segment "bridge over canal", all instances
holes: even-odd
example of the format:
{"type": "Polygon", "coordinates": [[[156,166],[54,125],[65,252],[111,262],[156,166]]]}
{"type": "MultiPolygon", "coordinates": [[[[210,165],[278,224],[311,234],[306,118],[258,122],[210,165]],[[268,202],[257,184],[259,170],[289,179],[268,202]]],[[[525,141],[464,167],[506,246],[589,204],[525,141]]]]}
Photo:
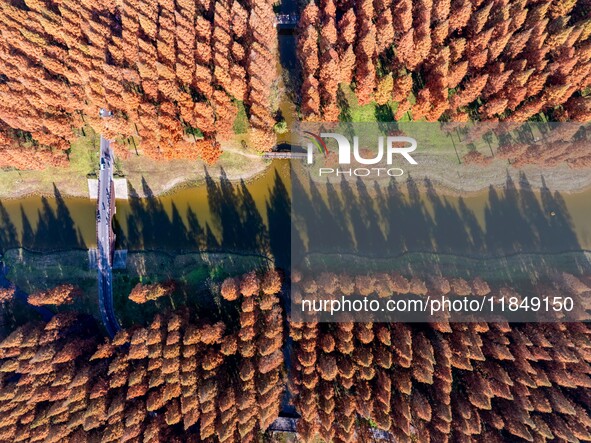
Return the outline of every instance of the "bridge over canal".
{"type": "Polygon", "coordinates": [[[113,266],[115,236],[112,226],[113,217],[116,211],[115,204],[115,189],[113,177],[113,162],[114,158],[110,141],[101,136],[100,143],[100,169],[98,179],[98,191],[96,221],[97,243],[97,259],[99,306],[102,321],[110,337],[114,336],[121,328],[115,314],[113,303],[113,276],[112,272],[113,266]]]}

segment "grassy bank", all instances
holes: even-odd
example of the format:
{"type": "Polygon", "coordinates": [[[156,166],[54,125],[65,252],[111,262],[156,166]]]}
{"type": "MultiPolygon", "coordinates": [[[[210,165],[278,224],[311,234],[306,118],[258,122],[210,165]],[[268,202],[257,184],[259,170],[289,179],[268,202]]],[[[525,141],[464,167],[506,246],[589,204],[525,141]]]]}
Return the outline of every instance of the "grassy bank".
{"type": "MultiPolygon", "coordinates": [[[[58,308],[61,310],[74,310],[94,315],[98,310],[97,271],[89,269],[88,260],[88,251],[76,250],[45,254],[29,252],[23,249],[12,249],[5,252],[2,261],[8,266],[9,270],[7,277],[12,283],[28,294],[49,289],[65,283],[70,283],[82,288],[83,296],[77,299],[74,304],[58,308]]],[[[58,310],[50,307],[51,310],[58,310]]]]}
{"type": "MultiPolygon", "coordinates": [[[[189,186],[203,182],[207,173],[214,177],[219,176],[222,169],[230,180],[250,179],[264,171],[270,163],[251,150],[242,146],[238,139],[223,145],[230,151],[223,153],[216,164],[211,166],[199,160],[191,161],[185,160],[156,161],[141,155],[130,154],[130,158],[116,162],[117,172],[125,177],[141,197],[142,183],[145,179],[155,196],[167,193],[180,186],[189,186]]],[[[87,136],[78,138],[72,145],[69,156],[70,162],[67,168],[48,168],[38,171],[20,171],[12,169],[0,169],[0,199],[19,198],[30,195],[43,195],[52,196],[54,184],[64,196],[88,197],[87,177],[96,175],[99,163],[98,155],[99,135],[87,130],[87,136]]]]}
{"type": "Polygon", "coordinates": [[[220,306],[223,302],[220,297],[210,295],[219,293],[218,286],[226,277],[240,275],[255,269],[265,269],[268,265],[268,261],[260,257],[247,255],[198,253],[176,255],[158,252],[134,252],[128,254],[127,269],[114,271],[114,287],[116,291],[114,296],[115,310],[118,314],[122,325],[142,324],[158,312],[182,306],[190,306],[198,312],[206,312],[209,318],[215,319],[222,314],[220,306]],[[171,297],[165,298],[139,305],[129,300],[128,295],[133,287],[138,283],[149,284],[173,279],[176,283],[176,290],[171,297]]]}
{"type": "MultiPolygon", "coordinates": [[[[490,186],[499,187],[505,184],[509,175],[516,183],[524,175],[533,187],[546,186],[554,191],[565,192],[577,192],[591,186],[591,169],[571,169],[565,163],[546,168],[530,164],[516,169],[507,160],[496,157],[495,140],[486,141],[482,139],[467,141],[465,132],[468,126],[446,133],[435,123],[400,121],[398,126],[417,140],[419,148],[412,154],[419,164],[411,165],[403,161],[393,165],[404,169],[404,178],[411,176],[419,183],[425,178],[446,193],[464,195],[485,189],[490,186]],[[490,159],[487,164],[466,164],[463,157],[470,152],[477,152],[490,159]]],[[[224,152],[215,165],[208,165],[201,161],[174,160],[166,161],[155,161],[141,155],[132,154],[128,159],[117,161],[117,172],[124,176],[139,197],[145,197],[143,182],[147,183],[152,195],[162,195],[183,187],[195,186],[204,182],[206,176],[219,177],[223,172],[230,181],[250,180],[262,173],[272,163],[260,157],[249,144],[248,134],[241,134],[223,145],[224,152]]],[[[49,168],[39,171],[0,170],[0,199],[18,198],[28,195],[42,195],[53,196],[54,184],[63,196],[88,197],[87,177],[95,174],[98,163],[98,136],[88,130],[87,136],[79,138],[72,146],[69,166],[65,168],[49,168]]],[[[380,106],[374,102],[360,106],[354,94],[348,86],[341,86],[341,101],[344,112],[342,125],[368,123],[370,128],[377,128],[382,123],[390,122],[397,109],[397,103],[389,102],[380,106]]],[[[540,136],[534,124],[531,134],[540,136]]],[[[238,130],[243,130],[240,123],[238,130]]]]}
{"type": "MultiPolygon", "coordinates": [[[[114,301],[115,311],[122,325],[126,327],[135,324],[141,324],[150,319],[158,312],[182,306],[191,306],[199,312],[207,312],[211,318],[221,315],[220,299],[209,295],[217,292],[217,286],[228,276],[240,275],[255,269],[266,269],[269,263],[264,257],[246,255],[210,253],[196,253],[177,255],[161,252],[134,252],[128,254],[126,270],[114,270],[114,301]],[[149,302],[139,305],[129,300],[128,296],[132,288],[138,283],[149,284],[173,279],[177,284],[177,289],[171,297],[149,302]]],[[[2,259],[9,267],[8,279],[28,294],[51,288],[66,283],[72,283],[82,288],[83,295],[77,299],[74,304],[52,309],[59,312],[73,310],[94,316],[99,323],[97,276],[97,270],[89,268],[88,252],[79,250],[43,254],[28,252],[22,249],[13,249],[6,252],[2,259]]]]}
{"type": "Polygon", "coordinates": [[[468,280],[479,276],[488,282],[495,284],[512,285],[544,279],[558,272],[566,272],[575,275],[581,275],[591,272],[591,252],[541,253],[537,254],[525,253],[501,257],[481,257],[439,253],[409,252],[396,257],[384,258],[376,258],[347,254],[310,254],[306,257],[305,268],[311,270],[315,273],[325,271],[338,273],[352,271],[356,274],[390,272],[394,269],[406,276],[416,276],[425,280],[428,276],[441,275],[447,277],[460,277],[468,280]]]}

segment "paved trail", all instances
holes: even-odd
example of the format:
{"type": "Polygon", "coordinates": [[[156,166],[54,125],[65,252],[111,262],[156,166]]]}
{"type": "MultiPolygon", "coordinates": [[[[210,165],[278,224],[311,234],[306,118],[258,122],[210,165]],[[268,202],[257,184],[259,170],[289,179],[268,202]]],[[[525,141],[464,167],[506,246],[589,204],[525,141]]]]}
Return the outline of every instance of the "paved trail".
{"type": "Polygon", "coordinates": [[[98,283],[99,305],[101,318],[109,336],[113,337],[121,328],[114,311],[113,300],[112,271],[112,262],[115,237],[112,228],[112,220],[115,210],[115,201],[113,177],[113,155],[110,142],[101,136],[100,147],[100,167],[97,206],[97,213],[98,283]]]}

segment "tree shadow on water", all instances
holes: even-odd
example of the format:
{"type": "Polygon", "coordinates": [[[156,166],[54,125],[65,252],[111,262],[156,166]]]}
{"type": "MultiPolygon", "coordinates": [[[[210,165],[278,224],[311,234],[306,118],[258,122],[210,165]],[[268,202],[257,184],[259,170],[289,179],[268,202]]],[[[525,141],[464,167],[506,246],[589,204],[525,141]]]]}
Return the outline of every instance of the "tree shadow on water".
{"type": "Polygon", "coordinates": [[[421,186],[410,176],[404,182],[393,179],[386,185],[375,182],[370,192],[366,182],[358,178],[354,188],[351,180],[342,179],[321,185],[309,176],[309,191],[294,192],[295,215],[305,220],[299,225],[305,230],[304,237],[318,239],[317,226],[332,226],[332,237],[325,229],[321,238],[306,251],[326,254],[347,253],[365,257],[385,258],[398,257],[408,253],[422,253],[445,254],[475,259],[497,258],[533,254],[557,254],[567,252],[580,252],[582,249],[564,199],[560,193],[550,191],[545,184],[539,189],[533,189],[523,172],[517,185],[509,175],[503,188],[490,187],[487,193],[472,197],[469,204],[463,197],[441,196],[432,182],[426,178],[421,186]],[[321,188],[328,194],[329,206],[317,196],[322,194],[321,188]]]}
{"type": "Polygon", "coordinates": [[[243,252],[247,251],[254,253],[265,254],[269,251],[268,240],[268,232],[254,199],[243,180],[235,185],[230,181],[222,167],[218,181],[213,180],[206,170],[206,177],[207,195],[212,223],[212,227],[219,233],[221,249],[226,251],[243,252]]]}
{"type": "Polygon", "coordinates": [[[36,221],[32,222],[26,213],[22,204],[18,206],[18,210],[13,210],[12,215],[0,201],[0,252],[12,248],[21,247],[34,251],[52,251],[87,248],[79,228],[72,217],[67,203],[58,189],[54,184],[53,189],[53,197],[41,197],[40,206],[37,210],[36,221]],[[20,230],[17,229],[13,218],[20,218],[20,230]]]}
{"type": "Polygon", "coordinates": [[[2,252],[9,248],[14,247],[19,245],[18,234],[15,226],[11,219],[10,215],[5,207],[0,200],[0,252],[2,252]]]}
{"type": "Polygon", "coordinates": [[[291,216],[291,200],[286,186],[278,172],[275,170],[274,183],[269,198],[266,203],[268,221],[269,243],[270,250],[275,260],[276,265],[281,268],[287,269],[290,263],[292,246],[297,249],[301,249],[303,247],[297,233],[292,231],[291,216]]]}
{"type": "MultiPolygon", "coordinates": [[[[272,253],[280,254],[279,242],[277,234],[281,229],[278,225],[289,221],[290,205],[287,189],[277,173],[265,206],[272,209],[268,212],[269,228],[253,195],[244,181],[234,182],[230,181],[222,167],[219,177],[215,178],[205,169],[206,206],[201,200],[189,201],[185,213],[172,198],[156,198],[144,179],[142,183],[142,192],[145,197],[140,198],[133,188],[130,188],[129,213],[127,217],[127,232],[121,234],[127,248],[134,250],[164,250],[172,252],[197,252],[202,251],[265,255],[272,253]],[[269,233],[270,226],[274,230],[272,245],[269,233]]],[[[288,229],[289,225],[285,223],[284,228],[288,229]]]]}

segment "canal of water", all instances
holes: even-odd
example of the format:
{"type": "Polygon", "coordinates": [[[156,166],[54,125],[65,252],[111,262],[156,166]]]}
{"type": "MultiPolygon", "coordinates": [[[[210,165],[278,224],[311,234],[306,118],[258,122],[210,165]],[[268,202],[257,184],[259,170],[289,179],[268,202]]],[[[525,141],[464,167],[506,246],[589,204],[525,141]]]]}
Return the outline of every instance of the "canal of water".
{"type": "MultiPolygon", "coordinates": [[[[236,250],[257,248],[257,242],[267,241],[270,233],[290,239],[291,182],[288,162],[279,160],[258,177],[248,182],[231,182],[222,177],[210,178],[201,186],[180,189],[160,197],[117,201],[115,224],[118,246],[135,250],[236,250]]],[[[507,236],[510,232],[516,239],[528,237],[530,242],[522,242],[523,249],[529,245],[553,245],[570,249],[591,249],[591,189],[573,193],[561,193],[545,190],[515,187],[481,191],[459,197],[399,181],[397,187],[383,189],[380,198],[375,200],[376,216],[390,225],[383,230],[397,231],[407,247],[412,244],[412,232],[422,227],[431,234],[435,242],[445,242],[447,252],[454,252],[453,241],[457,243],[457,253],[464,252],[462,235],[480,236],[484,241],[492,236],[507,236]],[[378,210],[380,205],[387,206],[387,210],[378,210]]],[[[51,198],[33,196],[16,200],[0,200],[0,249],[20,246],[40,251],[96,247],[95,201],[85,198],[62,197],[58,192],[51,198]]],[[[341,193],[342,207],[338,208],[329,202],[324,189],[320,189],[321,200],[311,203],[327,205],[334,218],[350,219],[360,203],[343,196],[337,185],[337,194],[341,193]]]]}
{"type": "MultiPolygon", "coordinates": [[[[268,225],[268,209],[270,205],[279,205],[282,201],[289,204],[289,163],[276,160],[263,174],[247,182],[231,182],[223,177],[208,178],[200,187],[180,188],[164,196],[140,199],[130,196],[130,200],[117,200],[115,222],[116,231],[119,235],[118,241],[134,249],[150,248],[159,249],[193,249],[189,241],[184,245],[180,242],[184,236],[193,237],[209,233],[221,243],[224,228],[233,223],[237,228],[246,225],[252,230],[258,222],[262,226],[268,225]],[[176,234],[186,232],[178,241],[170,242],[171,237],[166,231],[173,229],[176,234]]],[[[0,249],[21,245],[31,249],[43,251],[81,247],[96,247],[95,215],[96,211],[96,201],[78,197],[62,197],[57,189],[54,197],[49,198],[37,196],[0,200],[0,249]]]]}

